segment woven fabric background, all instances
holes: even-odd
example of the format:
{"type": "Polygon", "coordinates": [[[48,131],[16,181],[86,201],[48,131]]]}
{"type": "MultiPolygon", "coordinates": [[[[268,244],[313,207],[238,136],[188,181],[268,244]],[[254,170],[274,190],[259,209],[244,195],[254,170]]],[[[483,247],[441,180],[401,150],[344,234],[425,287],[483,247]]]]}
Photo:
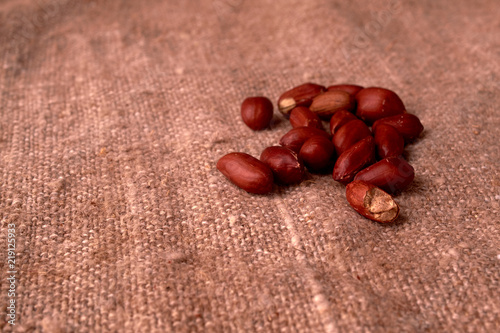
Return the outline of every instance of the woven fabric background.
{"type": "Polygon", "coordinates": [[[500,7],[496,0],[418,1],[405,0],[347,1],[223,0],[149,1],[4,0],[0,2],[0,250],[0,330],[8,332],[500,332],[500,114],[500,7]],[[258,156],[265,147],[275,144],[291,127],[277,112],[271,129],[254,133],[240,120],[239,107],[245,96],[264,95],[275,101],[282,92],[307,80],[326,85],[345,82],[394,89],[403,99],[409,112],[416,114],[426,127],[421,139],[406,148],[406,156],[417,172],[413,185],[397,197],[403,215],[394,225],[379,225],[361,217],[346,204],[344,188],[329,176],[311,175],[301,185],[277,188],[267,196],[250,195],[229,183],[215,168],[216,160],[230,151],[243,151],[258,156]],[[16,256],[16,326],[8,324],[8,224],[15,224],[16,256]]]}

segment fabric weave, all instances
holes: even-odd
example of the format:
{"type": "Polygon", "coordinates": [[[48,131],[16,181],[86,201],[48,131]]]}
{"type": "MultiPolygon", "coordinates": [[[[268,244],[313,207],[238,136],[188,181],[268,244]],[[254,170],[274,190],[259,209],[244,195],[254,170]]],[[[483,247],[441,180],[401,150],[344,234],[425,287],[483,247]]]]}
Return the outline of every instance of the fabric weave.
{"type": "Polygon", "coordinates": [[[5,0],[0,3],[0,245],[0,329],[8,332],[500,332],[500,177],[499,168],[500,47],[498,19],[500,8],[495,0],[466,1],[340,0],[296,1],[201,0],[196,1],[5,0]],[[327,175],[311,175],[301,185],[278,187],[268,196],[250,195],[231,184],[214,168],[218,158],[232,151],[242,151],[258,157],[263,149],[276,143],[292,126],[276,112],[271,129],[253,133],[240,119],[239,106],[247,96],[264,95],[275,101],[283,91],[307,81],[326,85],[348,83],[389,88],[400,94],[409,112],[418,116],[426,128],[421,138],[405,148],[405,156],[417,173],[412,186],[396,197],[403,214],[394,225],[380,225],[360,217],[345,201],[345,188],[327,175]],[[9,325],[6,314],[9,297],[7,240],[9,224],[15,224],[16,256],[16,326],[9,325]]]}

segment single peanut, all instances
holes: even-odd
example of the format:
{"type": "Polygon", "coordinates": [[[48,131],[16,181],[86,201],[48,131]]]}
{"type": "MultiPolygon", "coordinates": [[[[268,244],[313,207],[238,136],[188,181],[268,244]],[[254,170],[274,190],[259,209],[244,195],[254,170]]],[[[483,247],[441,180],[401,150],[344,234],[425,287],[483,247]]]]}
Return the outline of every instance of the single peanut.
{"type": "Polygon", "coordinates": [[[401,157],[389,157],[369,166],[356,174],[354,180],[362,180],[370,183],[390,193],[396,193],[401,191],[408,187],[413,180],[415,175],[413,167],[401,157]]]}
{"type": "Polygon", "coordinates": [[[374,185],[364,181],[356,180],[347,185],[346,190],[346,198],[350,205],[361,215],[371,220],[382,223],[387,223],[392,222],[399,216],[399,206],[390,195],[374,185]]]}
{"type": "Polygon", "coordinates": [[[316,113],[321,119],[328,120],[338,111],[342,110],[351,111],[355,110],[355,101],[354,97],[350,94],[344,91],[338,90],[331,90],[333,91],[328,91],[313,98],[312,103],[309,108],[312,112],[316,113]]]}
{"type": "Polygon", "coordinates": [[[406,142],[410,142],[417,138],[420,135],[424,128],[418,117],[412,114],[406,113],[405,114],[397,115],[380,119],[375,122],[372,127],[374,132],[380,124],[384,124],[389,125],[395,128],[403,137],[406,142]]]}
{"type": "Polygon", "coordinates": [[[253,130],[257,131],[262,130],[269,127],[271,121],[273,116],[273,104],[268,98],[261,96],[255,97],[249,97],[244,100],[241,106],[241,116],[245,124],[253,130]]]}
{"type": "Polygon", "coordinates": [[[303,162],[307,168],[311,172],[319,172],[331,170],[335,161],[335,151],[333,143],[327,138],[323,136],[314,136],[305,141],[301,148],[299,153],[299,157],[303,162]]]}
{"type": "Polygon", "coordinates": [[[264,194],[270,192],[273,187],[273,174],[270,168],[266,164],[246,153],[234,152],[226,155],[219,159],[217,163],[217,169],[233,183],[242,189],[250,193],[259,194],[264,194]]]}
{"type": "Polygon", "coordinates": [[[357,104],[356,115],[361,119],[369,124],[374,122],[379,119],[404,113],[405,111],[405,107],[402,101],[397,94],[390,90],[377,87],[368,87],[370,88],[365,88],[358,92],[355,97],[357,104]]]}

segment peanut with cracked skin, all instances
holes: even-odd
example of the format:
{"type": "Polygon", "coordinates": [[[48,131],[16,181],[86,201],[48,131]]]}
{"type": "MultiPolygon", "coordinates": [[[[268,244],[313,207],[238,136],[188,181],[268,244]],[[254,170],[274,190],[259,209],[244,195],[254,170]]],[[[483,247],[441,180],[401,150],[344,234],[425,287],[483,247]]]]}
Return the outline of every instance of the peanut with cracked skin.
{"type": "Polygon", "coordinates": [[[399,214],[399,206],[390,195],[374,185],[364,181],[356,180],[347,185],[346,190],[346,198],[350,205],[361,215],[371,220],[382,223],[389,223],[395,221],[399,214]]]}
{"type": "Polygon", "coordinates": [[[298,106],[310,106],[313,98],[322,93],[327,89],[324,86],[313,83],[308,82],[295,87],[285,92],[279,97],[278,102],[278,107],[280,112],[287,117],[288,117],[292,109],[298,106]]]}

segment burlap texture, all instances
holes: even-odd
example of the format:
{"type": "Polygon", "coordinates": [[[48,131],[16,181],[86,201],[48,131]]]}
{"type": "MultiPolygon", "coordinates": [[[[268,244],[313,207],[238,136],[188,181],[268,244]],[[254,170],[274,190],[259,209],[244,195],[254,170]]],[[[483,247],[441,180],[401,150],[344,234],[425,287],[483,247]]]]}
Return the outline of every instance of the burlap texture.
{"type": "Polygon", "coordinates": [[[499,129],[500,85],[500,8],[495,0],[474,1],[332,0],[309,1],[259,0],[138,1],[4,0],[0,4],[0,224],[1,329],[6,332],[489,332],[500,331],[499,129]],[[276,143],[291,126],[276,113],[272,129],[254,133],[241,122],[238,108],[245,97],[264,94],[275,101],[282,91],[308,80],[326,85],[346,82],[390,88],[401,96],[410,112],[420,117],[426,129],[423,136],[405,151],[417,174],[410,188],[397,197],[403,214],[395,225],[380,225],[366,220],[351,209],[345,199],[344,187],[328,176],[312,175],[299,186],[282,187],[265,196],[250,195],[230,184],[214,167],[219,157],[234,150],[258,156],[265,147],[276,143]],[[16,326],[7,323],[5,314],[8,299],[7,224],[16,224],[16,326]]]}

